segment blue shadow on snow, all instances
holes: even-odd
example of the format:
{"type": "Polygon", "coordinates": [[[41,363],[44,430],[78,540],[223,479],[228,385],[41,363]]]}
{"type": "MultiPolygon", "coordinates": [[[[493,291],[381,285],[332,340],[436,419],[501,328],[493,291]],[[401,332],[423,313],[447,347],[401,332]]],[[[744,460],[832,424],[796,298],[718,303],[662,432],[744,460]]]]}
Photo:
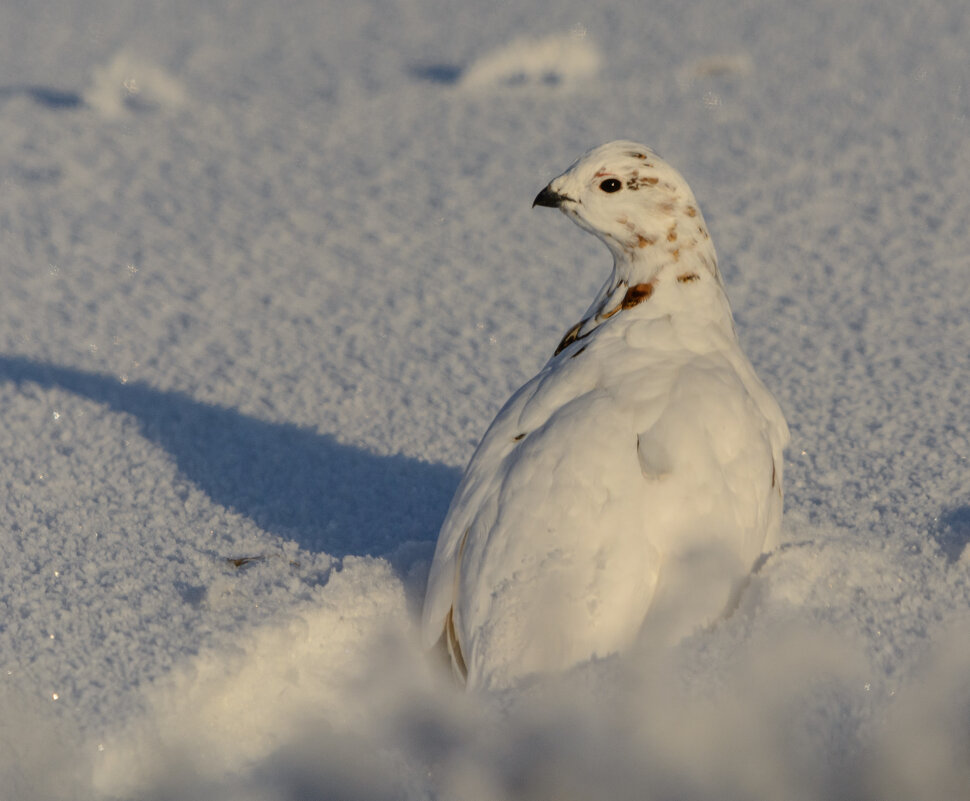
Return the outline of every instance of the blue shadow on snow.
{"type": "Polygon", "coordinates": [[[16,85],[12,86],[0,86],[0,102],[15,96],[27,96],[36,103],[47,108],[58,110],[74,109],[81,107],[84,103],[80,94],[73,91],[38,85],[16,85]]]}
{"type": "Polygon", "coordinates": [[[410,71],[413,76],[421,80],[448,85],[454,85],[458,83],[462,75],[463,70],[460,66],[453,64],[436,63],[432,64],[425,64],[415,65],[410,68],[410,71]]]}
{"type": "Polygon", "coordinates": [[[970,506],[960,506],[947,511],[940,515],[937,525],[931,533],[946,557],[949,564],[958,561],[966,548],[970,547],[970,506]]]}
{"type": "Polygon", "coordinates": [[[172,455],[180,472],[214,501],[248,517],[265,530],[297,542],[303,548],[336,556],[388,554],[404,542],[434,540],[460,476],[459,470],[398,455],[379,455],[337,442],[332,436],[292,424],[261,421],[232,409],[197,401],[181,392],[160,390],[140,382],[121,383],[116,377],[10,356],[0,356],[0,380],[66,390],[136,418],[142,435],[172,455]]]}

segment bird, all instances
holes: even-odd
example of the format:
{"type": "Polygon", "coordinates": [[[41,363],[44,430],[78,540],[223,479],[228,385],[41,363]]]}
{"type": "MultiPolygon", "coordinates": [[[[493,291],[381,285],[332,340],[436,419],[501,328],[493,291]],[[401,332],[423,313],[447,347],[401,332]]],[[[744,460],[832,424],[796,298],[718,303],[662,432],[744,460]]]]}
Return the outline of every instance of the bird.
{"type": "Polygon", "coordinates": [[[546,364],[505,403],[473,452],[442,524],[431,563],[421,621],[423,645],[444,648],[457,681],[469,690],[501,690],[638,647],[664,649],[715,625],[732,611],[757,562],[778,545],[783,503],[783,452],[790,436],[783,412],[742,350],[709,231],[691,189],[680,173],[647,146],[623,139],[592,148],[537,194],[532,206],[555,208],[606,244],[613,258],[612,270],[585,313],[566,332],[546,364]]]}

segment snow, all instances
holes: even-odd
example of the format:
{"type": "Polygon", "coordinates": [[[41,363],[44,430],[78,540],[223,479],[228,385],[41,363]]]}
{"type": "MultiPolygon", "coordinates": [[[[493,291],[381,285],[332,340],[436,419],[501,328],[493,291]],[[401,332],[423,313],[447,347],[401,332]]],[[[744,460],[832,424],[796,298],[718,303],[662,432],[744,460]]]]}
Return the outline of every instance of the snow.
{"type": "Polygon", "coordinates": [[[202,798],[631,798],[954,799],[970,785],[970,436],[969,285],[970,12],[961,0],[902,2],[589,3],[532,1],[498,8],[417,0],[395,6],[358,0],[139,4],[48,0],[6,3],[0,11],[0,470],[0,779],[7,799],[202,798]],[[565,220],[528,211],[535,193],[588,146],[624,136],[647,142],[685,174],[708,219],[744,348],[791,423],[782,547],[759,569],[732,618],[663,655],[644,647],[512,694],[461,696],[417,649],[415,625],[436,534],[467,457],[502,402],[542,364],[609,271],[609,254],[565,220]],[[545,42],[537,57],[521,41],[545,42]]]}
{"type": "Polygon", "coordinates": [[[479,90],[489,87],[497,88],[518,86],[527,84],[552,85],[575,82],[593,76],[599,68],[601,58],[597,50],[587,39],[585,30],[580,25],[568,33],[536,38],[525,37],[517,39],[491,53],[477,58],[461,76],[461,87],[470,90],[479,90]]]}

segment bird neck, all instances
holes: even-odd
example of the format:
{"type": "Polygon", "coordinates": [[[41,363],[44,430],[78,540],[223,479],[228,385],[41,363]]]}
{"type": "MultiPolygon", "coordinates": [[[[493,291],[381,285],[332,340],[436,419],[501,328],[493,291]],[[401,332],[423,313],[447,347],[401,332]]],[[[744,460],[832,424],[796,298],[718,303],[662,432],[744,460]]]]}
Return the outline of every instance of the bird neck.
{"type": "Polygon", "coordinates": [[[699,247],[695,245],[679,252],[645,247],[632,254],[628,250],[614,251],[614,265],[610,276],[601,288],[581,320],[568,331],[555,351],[556,355],[572,344],[588,336],[608,321],[647,303],[657,307],[664,315],[707,320],[721,326],[733,334],[734,326],[729,304],[721,280],[713,247],[699,247]],[[708,302],[699,302],[703,294],[708,302]]]}
{"type": "Polygon", "coordinates": [[[668,274],[678,274],[695,271],[704,276],[711,276],[719,285],[721,281],[717,265],[717,255],[702,222],[699,227],[700,234],[689,237],[678,235],[677,225],[672,225],[667,232],[648,235],[638,232],[634,246],[629,239],[621,243],[606,241],[614,257],[613,276],[629,285],[645,283],[668,274]]]}

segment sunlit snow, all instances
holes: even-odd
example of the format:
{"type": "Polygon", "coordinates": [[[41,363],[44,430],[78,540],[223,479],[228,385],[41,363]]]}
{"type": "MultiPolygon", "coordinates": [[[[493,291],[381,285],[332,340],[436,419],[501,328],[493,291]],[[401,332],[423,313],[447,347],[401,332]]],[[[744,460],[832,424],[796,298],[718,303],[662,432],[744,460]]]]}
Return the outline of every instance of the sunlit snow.
{"type": "Polygon", "coordinates": [[[48,0],[0,7],[0,794],[6,799],[681,799],[960,799],[970,786],[970,340],[970,11],[962,0],[869,3],[681,0],[496,4],[317,2],[48,0]],[[758,569],[732,617],[663,653],[643,642],[631,651],[504,694],[461,694],[420,650],[416,625],[435,538],[465,462],[501,403],[543,364],[609,272],[609,253],[562,218],[529,211],[536,193],[581,151],[617,137],[647,142],[685,174],[708,219],[743,347],[790,422],[782,546],[758,569]]]}

